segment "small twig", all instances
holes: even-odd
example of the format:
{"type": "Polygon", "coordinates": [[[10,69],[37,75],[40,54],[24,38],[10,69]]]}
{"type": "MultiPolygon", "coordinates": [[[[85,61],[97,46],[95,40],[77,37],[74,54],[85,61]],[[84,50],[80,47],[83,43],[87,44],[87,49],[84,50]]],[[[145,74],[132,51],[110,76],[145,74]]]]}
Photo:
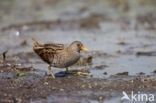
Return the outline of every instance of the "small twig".
{"type": "Polygon", "coordinates": [[[8,51],[8,50],[7,50],[2,53],[3,59],[3,63],[6,59],[6,55],[8,51]]]}

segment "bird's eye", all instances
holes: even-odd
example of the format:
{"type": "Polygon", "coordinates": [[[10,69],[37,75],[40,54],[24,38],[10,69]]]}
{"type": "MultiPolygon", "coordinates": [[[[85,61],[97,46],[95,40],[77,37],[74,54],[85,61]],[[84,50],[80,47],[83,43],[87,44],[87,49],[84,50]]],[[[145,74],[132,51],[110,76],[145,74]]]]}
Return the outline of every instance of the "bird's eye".
{"type": "Polygon", "coordinates": [[[81,44],[77,44],[78,47],[81,47],[81,44]]]}

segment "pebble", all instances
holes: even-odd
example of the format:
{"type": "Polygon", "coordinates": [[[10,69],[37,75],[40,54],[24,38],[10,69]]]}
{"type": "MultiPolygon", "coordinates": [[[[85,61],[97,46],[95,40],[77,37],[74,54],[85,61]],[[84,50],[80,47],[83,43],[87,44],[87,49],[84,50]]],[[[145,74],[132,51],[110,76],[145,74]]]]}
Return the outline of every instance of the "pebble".
{"type": "Polygon", "coordinates": [[[60,89],[60,91],[64,91],[64,89],[60,89]]]}
{"type": "Polygon", "coordinates": [[[48,82],[44,82],[44,85],[48,85],[48,82]]]}

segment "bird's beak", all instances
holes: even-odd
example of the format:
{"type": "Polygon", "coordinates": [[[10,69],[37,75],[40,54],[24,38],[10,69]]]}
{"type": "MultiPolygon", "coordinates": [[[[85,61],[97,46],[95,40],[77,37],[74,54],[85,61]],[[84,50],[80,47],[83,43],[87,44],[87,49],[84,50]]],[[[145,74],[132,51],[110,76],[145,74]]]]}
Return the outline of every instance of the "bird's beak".
{"type": "Polygon", "coordinates": [[[81,50],[87,52],[88,50],[89,49],[84,46],[83,47],[82,45],[81,50]]]}

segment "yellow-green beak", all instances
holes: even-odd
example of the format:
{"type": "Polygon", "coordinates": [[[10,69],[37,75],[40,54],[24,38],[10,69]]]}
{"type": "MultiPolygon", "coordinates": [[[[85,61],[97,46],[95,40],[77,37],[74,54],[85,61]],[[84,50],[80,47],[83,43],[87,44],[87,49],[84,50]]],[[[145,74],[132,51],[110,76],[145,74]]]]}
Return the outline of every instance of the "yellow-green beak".
{"type": "Polygon", "coordinates": [[[83,47],[82,45],[81,50],[87,52],[88,50],[89,49],[84,46],[83,47]]]}

